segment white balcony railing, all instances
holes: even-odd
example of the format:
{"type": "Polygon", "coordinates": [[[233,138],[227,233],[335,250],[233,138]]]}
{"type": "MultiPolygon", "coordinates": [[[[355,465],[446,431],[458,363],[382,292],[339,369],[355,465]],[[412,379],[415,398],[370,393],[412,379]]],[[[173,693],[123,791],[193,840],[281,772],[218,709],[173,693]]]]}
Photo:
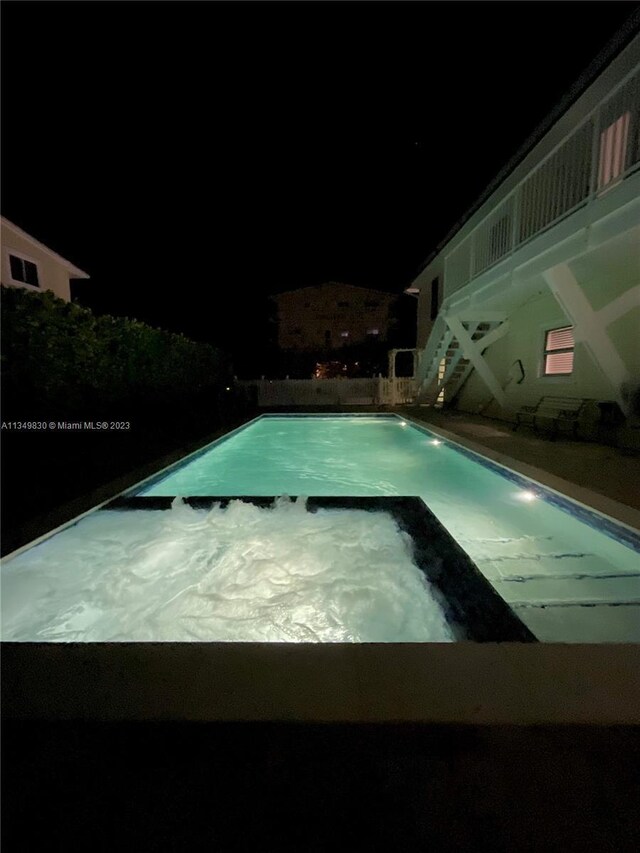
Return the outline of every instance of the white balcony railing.
{"type": "Polygon", "coordinates": [[[640,162],[640,68],[637,68],[611,93],[508,194],[445,258],[445,294],[449,296],[537,235],[618,182],[637,167],[640,162]]]}

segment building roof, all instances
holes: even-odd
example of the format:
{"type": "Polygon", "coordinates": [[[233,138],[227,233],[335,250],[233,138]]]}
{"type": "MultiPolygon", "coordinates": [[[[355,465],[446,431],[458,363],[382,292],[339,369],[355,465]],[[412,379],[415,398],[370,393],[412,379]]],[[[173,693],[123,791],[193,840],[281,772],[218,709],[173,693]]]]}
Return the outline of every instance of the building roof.
{"type": "Polygon", "coordinates": [[[271,298],[277,298],[280,296],[321,289],[321,288],[332,287],[343,290],[353,290],[362,291],[375,294],[382,297],[387,297],[391,299],[397,298],[398,294],[393,292],[385,291],[373,288],[333,281],[330,281],[319,284],[300,287],[287,290],[277,293],[271,294],[271,298]]]}
{"type": "Polygon", "coordinates": [[[90,279],[89,274],[85,272],[58,254],[29,234],[4,217],[0,217],[0,221],[2,228],[6,228],[12,231],[19,236],[27,240],[50,257],[55,260],[68,270],[71,278],[84,279],[90,279]]]}

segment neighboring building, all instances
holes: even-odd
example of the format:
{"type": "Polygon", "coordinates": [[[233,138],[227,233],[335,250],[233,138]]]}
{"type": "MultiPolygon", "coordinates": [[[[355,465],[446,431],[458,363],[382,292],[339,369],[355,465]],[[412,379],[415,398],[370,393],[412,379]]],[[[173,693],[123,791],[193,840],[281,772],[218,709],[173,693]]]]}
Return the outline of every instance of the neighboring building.
{"type": "Polygon", "coordinates": [[[362,287],[334,282],[306,287],[277,294],[272,297],[277,304],[278,314],[278,347],[282,350],[291,350],[323,352],[367,341],[387,341],[391,322],[390,309],[398,299],[397,295],[362,287]]]}
{"type": "Polygon", "coordinates": [[[418,293],[419,400],[426,403],[444,398],[465,411],[482,411],[500,417],[547,394],[616,402],[629,415],[632,393],[640,381],[640,35],[621,32],[544,125],[505,168],[472,211],[433,252],[408,292],[418,293]]]}
{"type": "Polygon", "coordinates": [[[6,219],[1,217],[1,281],[2,285],[21,287],[35,292],[50,290],[57,296],[67,301],[71,300],[70,279],[88,279],[89,275],[6,219]]]}

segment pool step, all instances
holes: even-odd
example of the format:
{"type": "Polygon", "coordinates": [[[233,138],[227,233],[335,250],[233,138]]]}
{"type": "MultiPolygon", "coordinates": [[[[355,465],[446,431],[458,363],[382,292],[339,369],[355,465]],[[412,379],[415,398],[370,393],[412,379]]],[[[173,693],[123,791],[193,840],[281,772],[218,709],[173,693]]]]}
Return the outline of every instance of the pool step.
{"type": "Polygon", "coordinates": [[[640,575],[633,576],[600,578],[542,578],[516,582],[505,580],[493,580],[492,584],[501,597],[512,606],[531,605],[556,605],[569,604],[574,605],[609,604],[640,605],[640,575]]]}
{"type": "MultiPolygon", "coordinates": [[[[544,577],[579,577],[584,576],[599,577],[624,573],[632,575],[637,573],[632,567],[624,568],[612,564],[596,555],[574,555],[551,551],[547,553],[509,557],[475,558],[474,562],[485,576],[490,580],[513,580],[544,577]]],[[[473,559],[473,553],[468,551],[473,559]]]]}

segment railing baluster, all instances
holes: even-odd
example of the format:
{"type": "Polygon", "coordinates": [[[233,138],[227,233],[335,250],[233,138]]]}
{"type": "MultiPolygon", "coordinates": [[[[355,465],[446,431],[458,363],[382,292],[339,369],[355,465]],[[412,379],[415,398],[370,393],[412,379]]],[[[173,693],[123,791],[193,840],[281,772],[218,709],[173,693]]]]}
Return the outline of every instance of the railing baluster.
{"type": "Polygon", "coordinates": [[[640,161],[640,141],[637,137],[640,119],[640,72],[636,67],[592,111],[587,117],[517,184],[509,196],[488,213],[445,258],[445,291],[449,294],[464,286],[516,248],[529,240],[628,171],[640,161]],[[616,123],[627,112],[630,118],[616,123]]]}
{"type": "Polygon", "coordinates": [[[512,196],[512,212],[511,235],[511,252],[515,251],[519,241],[519,233],[521,218],[522,187],[518,186],[512,196]]]}

